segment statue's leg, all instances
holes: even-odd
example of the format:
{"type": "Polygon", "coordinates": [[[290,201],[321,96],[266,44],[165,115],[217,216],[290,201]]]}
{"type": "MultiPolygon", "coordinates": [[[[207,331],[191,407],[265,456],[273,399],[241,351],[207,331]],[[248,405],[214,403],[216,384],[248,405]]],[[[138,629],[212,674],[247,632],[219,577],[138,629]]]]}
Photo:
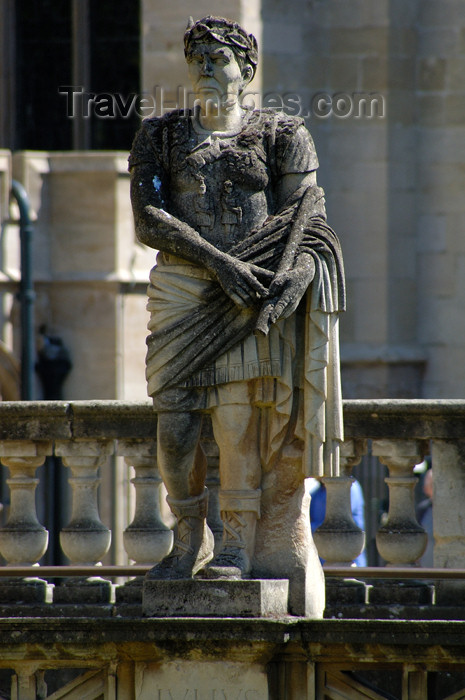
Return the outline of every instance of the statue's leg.
{"type": "Polygon", "coordinates": [[[256,523],[260,515],[260,505],[261,493],[260,489],[261,471],[258,435],[258,411],[249,404],[218,405],[212,412],[212,423],[214,435],[219,447],[220,457],[220,479],[221,489],[219,494],[221,515],[224,528],[222,549],[201,574],[210,578],[224,577],[233,578],[248,577],[254,552],[256,523]]]}
{"type": "Polygon", "coordinates": [[[167,502],[176,518],[175,538],[172,552],[148,573],[148,578],[163,579],[190,578],[213,557],[214,538],[206,523],[206,518],[208,503],[208,493],[204,486],[206,470],[206,458],[199,443],[202,415],[197,412],[168,412],[158,414],[158,462],[161,476],[168,492],[167,502]]]}
{"type": "Polygon", "coordinates": [[[270,464],[264,465],[262,483],[261,517],[257,524],[256,543],[252,574],[258,578],[289,578],[289,610],[291,614],[316,618],[321,617],[324,609],[324,575],[312,537],[309,519],[309,497],[306,492],[302,464],[303,442],[292,436],[283,447],[278,459],[270,464]]]}
{"type": "Polygon", "coordinates": [[[158,416],[157,437],[157,457],[160,474],[170,497],[179,500],[202,494],[204,488],[207,464],[206,459],[200,444],[200,434],[202,422],[202,414],[197,411],[183,411],[173,412],[160,412],[158,416]]]}

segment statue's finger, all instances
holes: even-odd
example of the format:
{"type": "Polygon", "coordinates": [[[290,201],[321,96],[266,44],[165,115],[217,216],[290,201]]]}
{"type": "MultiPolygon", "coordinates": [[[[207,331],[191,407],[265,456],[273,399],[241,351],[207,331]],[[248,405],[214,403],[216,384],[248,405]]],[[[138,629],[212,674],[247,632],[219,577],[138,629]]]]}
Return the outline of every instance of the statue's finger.
{"type": "Polygon", "coordinates": [[[284,311],[288,304],[288,302],[283,299],[279,300],[275,306],[275,307],[270,316],[272,323],[276,322],[282,315],[284,311]]]}
{"type": "Polygon", "coordinates": [[[258,279],[253,276],[252,277],[250,281],[250,287],[262,297],[266,297],[269,295],[269,291],[260,283],[258,279]]]}

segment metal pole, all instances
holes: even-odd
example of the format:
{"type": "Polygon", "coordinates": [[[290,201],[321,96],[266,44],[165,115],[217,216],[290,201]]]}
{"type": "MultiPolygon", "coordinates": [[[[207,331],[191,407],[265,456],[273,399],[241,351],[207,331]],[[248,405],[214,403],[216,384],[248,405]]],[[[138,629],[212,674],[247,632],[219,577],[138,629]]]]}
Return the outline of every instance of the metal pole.
{"type": "MultiPolygon", "coordinates": [[[[84,565],[56,566],[0,566],[0,577],[28,577],[32,576],[55,577],[71,577],[76,576],[85,577],[94,576],[123,577],[141,576],[146,574],[152,567],[143,565],[118,565],[88,566],[84,565]]],[[[465,579],[465,569],[426,568],[404,567],[342,567],[334,568],[326,567],[324,571],[326,578],[333,577],[355,579],[395,579],[460,580],[465,579]]]]}
{"type": "Polygon", "coordinates": [[[12,193],[17,201],[20,213],[20,241],[21,275],[19,295],[21,306],[21,400],[32,400],[33,396],[35,358],[34,317],[34,307],[35,295],[32,274],[32,247],[33,227],[31,218],[29,198],[22,184],[13,179],[12,184],[12,193]]]}

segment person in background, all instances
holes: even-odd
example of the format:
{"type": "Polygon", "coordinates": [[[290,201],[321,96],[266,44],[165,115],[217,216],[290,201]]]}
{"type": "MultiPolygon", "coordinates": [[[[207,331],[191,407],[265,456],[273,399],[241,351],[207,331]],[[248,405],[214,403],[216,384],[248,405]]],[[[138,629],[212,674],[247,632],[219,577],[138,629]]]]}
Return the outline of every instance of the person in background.
{"type": "MultiPolygon", "coordinates": [[[[309,493],[311,497],[310,512],[310,518],[312,534],[323,522],[325,518],[326,508],[326,489],[323,483],[317,479],[309,479],[310,484],[309,493]]],[[[361,530],[365,530],[364,499],[362,487],[359,482],[355,479],[351,488],[351,508],[353,518],[356,524],[361,530]]],[[[367,566],[366,550],[364,549],[358,557],[354,561],[355,565],[363,567],[367,566]]]]}

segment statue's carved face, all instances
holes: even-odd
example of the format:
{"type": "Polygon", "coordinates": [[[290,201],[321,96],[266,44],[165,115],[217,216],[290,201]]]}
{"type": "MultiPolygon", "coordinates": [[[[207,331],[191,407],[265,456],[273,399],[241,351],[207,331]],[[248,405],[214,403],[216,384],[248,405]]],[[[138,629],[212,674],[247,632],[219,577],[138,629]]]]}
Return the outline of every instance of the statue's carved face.
{"type": "Polygon", "coordinates": [[[229,47],[219,43],[199,43],[194,44],[187,57],[189,77],[191,81],[195,95],[199,98],[226,101],[236,100],[246,84],[250,81],[249,66],[242,70],[233,50],[229,47]]]}

